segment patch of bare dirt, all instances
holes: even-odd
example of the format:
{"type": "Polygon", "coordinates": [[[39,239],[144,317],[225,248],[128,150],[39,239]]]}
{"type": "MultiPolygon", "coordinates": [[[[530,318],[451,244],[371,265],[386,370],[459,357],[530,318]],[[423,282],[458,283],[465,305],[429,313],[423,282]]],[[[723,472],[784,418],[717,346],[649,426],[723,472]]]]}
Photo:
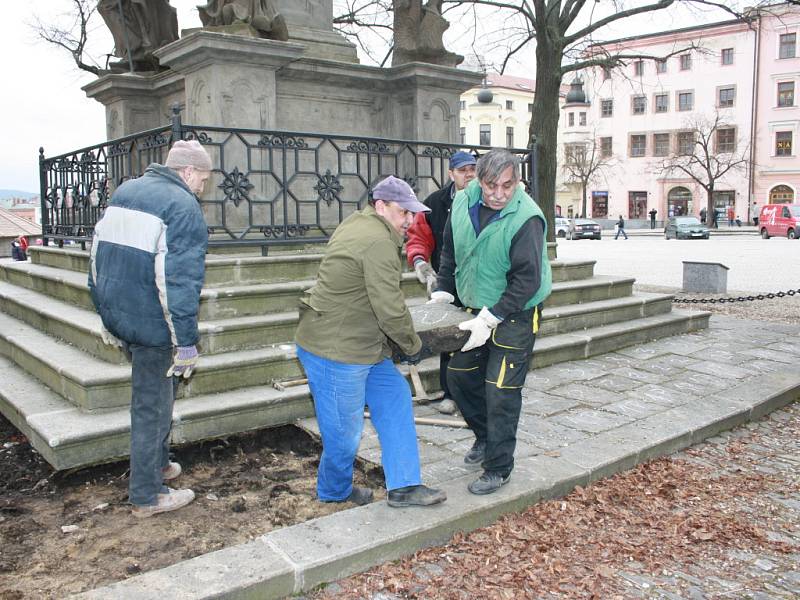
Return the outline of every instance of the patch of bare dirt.
{"type": "MultiPolygon", "coordinates": [[[[240,544],[269,531],[352,507],[350,503],[336,504],[317,502],[315,488],[320,446],[311,436],[294,426],[265,430],[177,448],[174,455],[185,471],[172,487],[190,487],[198,498],[184,509],[140,520],[132,517],[127,499],[127,461],[74,472],[55,473],[14,427],[0,416],[0,599],[61,598],[232,545],[240,544]]],[[[356,481],[381,490],[382,472],[372,465],[357,464],[356,481]]]]}

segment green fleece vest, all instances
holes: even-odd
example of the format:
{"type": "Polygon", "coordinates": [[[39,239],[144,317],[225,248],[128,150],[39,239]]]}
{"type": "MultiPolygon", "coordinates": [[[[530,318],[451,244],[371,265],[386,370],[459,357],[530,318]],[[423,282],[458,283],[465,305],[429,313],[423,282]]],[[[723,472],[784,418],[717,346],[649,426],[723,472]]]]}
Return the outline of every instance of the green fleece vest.
{"type": "Polygon", "coordinates": [[[544,224],[544,238],[542,247],[540,284],[537,293],[524,305],[527,310],[542,302],[550,293],[552,286],[551,269],[547,253],[546,234],[546,221],[542,212],[533,200],[526,194],[522,185],[518,185],[514,194],[497,219],[488,224],[477,237],[468,210],[481,200],[481,190],[477,180],[473,180],[467,187],[456,195],[451,212],[451,219],[456,267],[455,272],[456,287],[459,298],[465,306],[477,308],[494,306],[500,299],[507,286],[506,276],[511,266],[509,252],[512,240],[524,223],[532,217],[539,216],[544,224]]]}

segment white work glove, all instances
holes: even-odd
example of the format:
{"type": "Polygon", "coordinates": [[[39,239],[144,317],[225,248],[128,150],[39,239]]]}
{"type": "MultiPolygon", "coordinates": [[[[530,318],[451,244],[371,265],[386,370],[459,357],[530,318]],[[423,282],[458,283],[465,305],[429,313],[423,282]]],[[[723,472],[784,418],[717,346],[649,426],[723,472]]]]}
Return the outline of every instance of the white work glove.
{"type": "Polygon", "coordinates": [[[428,296],[430,297],[433,290],[437,284],[437,275],[430,263],[421,259],[417,259],[414,264],[414,267],[417,278],[426,288],[428,296]]]}
{"type": "Polygon", "coordinates": [[[451,294],[447,292],[443,291],[436,291],[431,294],[430,300],[427,301],[426,304],[447,303],[452,303],[455,301],[455,297],[451,294]]]}
{"type": "Polygon", "coordinates": [[[101,324],[101,338],[104,344],[115,347],[123,347],[123,342],[116,337],[107,330],[104,325],[101,324]]]}
{"type": "Polygon", "coordinates": [[[470,320],[459,323],[458,328],[463,331],[471,331],[469,339],[461,349],[462,353],[484,345],[489,338],[492,332],[501,321],[490,312],[487,307],[483,307],[476,317],[470,320]]]}
{"type": "Polygon", "coordinates": [[[196,346],[178,347],[173,359],[173,363],[166,374],[167,377],[174,376],[189,378],[196,365],[198,357],[196,346]]]}

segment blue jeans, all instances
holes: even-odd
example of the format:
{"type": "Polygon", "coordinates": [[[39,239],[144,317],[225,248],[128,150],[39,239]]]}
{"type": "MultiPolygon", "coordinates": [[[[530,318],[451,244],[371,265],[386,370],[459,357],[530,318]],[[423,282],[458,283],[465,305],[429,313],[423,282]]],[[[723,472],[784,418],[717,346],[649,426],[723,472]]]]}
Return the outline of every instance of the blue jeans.
{"type": "Polygon", "coordinates": [[[297,345],[297,353],[306,373],[314,402],[323,445],[318,471],[317,492],[321,501],[342,501],[352,493],[353,465],[362,434],[365,406],[369,407],[372,422],[378,434],[387,490],[421,484],[419,455],[413,414],[411,393],[407,382],[388,358],[374,364],[347,364],[320,357],[297,345]]]}
{"type": "Polygon", "coordinates": [[[167,492],[163,485],[162,468],[167,466],[169,461],[169,439],[174,401],[178,378],[165,376],[173,360],[173,347],[151,347],[129,344],[126,349],[130,355],[132,364],[131,436],[129,491],[129,501],[135,505],[153,505],[157,503],[157,494],[167,492]]]}

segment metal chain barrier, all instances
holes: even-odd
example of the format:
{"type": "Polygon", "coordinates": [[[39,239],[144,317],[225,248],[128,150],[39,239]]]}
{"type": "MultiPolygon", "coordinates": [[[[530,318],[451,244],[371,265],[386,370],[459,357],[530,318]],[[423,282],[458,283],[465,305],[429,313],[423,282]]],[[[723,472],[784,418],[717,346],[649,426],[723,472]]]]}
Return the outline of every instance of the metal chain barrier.
{"type": "Polygon", "coordinates": [[[779,298],[790,297],[796,295],[800,295],[800,289],[795,290],[790,290],[783,292],[770,293],[746,296],[722,298],[696,298],[692,299],[674,298],[672,303],[699,304],[730,303],[737,302],[743,302],[779,298]]]}

